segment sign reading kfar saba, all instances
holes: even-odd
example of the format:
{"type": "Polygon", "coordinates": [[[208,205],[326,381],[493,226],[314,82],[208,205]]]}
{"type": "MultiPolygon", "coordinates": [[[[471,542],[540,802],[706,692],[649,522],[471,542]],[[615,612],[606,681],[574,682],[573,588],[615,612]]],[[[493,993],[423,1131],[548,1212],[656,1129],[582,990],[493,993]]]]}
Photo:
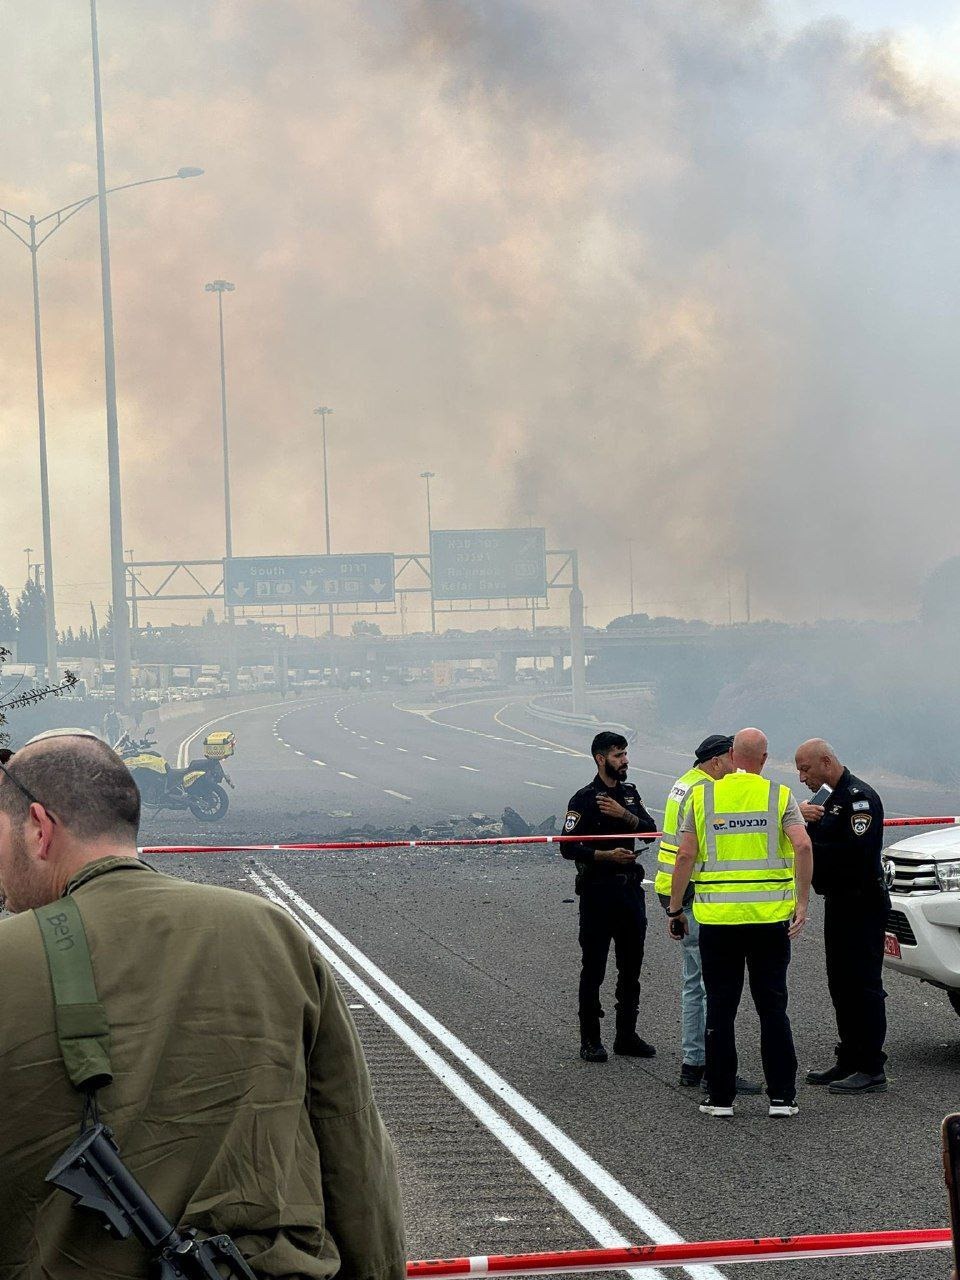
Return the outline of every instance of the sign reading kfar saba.
{"type": "Polygon", "coordinates": [[[547,591],[546,573],[545,529],[540,528],[485,530],[434,530],[431,534],[430,548],[433,595],[436,600],[449,600],[542,597],[547,591]]]}
{"type": "Polygon", "coordinates": [[[254,557],[235,557],[224,561],[224,597],[227,605],[330,604],[394,602],[394,558],[392,553],[368,553],[355,555],[254,557]]]}

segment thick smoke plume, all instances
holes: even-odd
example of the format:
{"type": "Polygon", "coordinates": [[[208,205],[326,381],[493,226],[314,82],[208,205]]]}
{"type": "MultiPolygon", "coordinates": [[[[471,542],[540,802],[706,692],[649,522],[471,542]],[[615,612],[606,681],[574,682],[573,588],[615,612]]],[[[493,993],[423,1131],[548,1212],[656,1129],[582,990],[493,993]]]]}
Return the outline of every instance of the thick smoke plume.
{"type": "MultiPolygon", "coordinates": [[[[199,164],[206,176],[122,193],[111,201],[127,544],[142,558],[222,554],[215,302],[201,286],[220,275],[238,284],[226,301],[233,444],[235,549],[244,554],[321,550],[323,523],[315,405],[329,404],[334,545],[343,550],[424,548],[423,468],[433,469],[436,525],[546,523],[552,545],[580,547],[591,623],[627,609],[626,540],[633,537],[639,608],[726,619],[728,574],[737,616],[749,573],[755,617],[912,615],[921,577],[959,546],[953,522],[960,364],[955,353],[960,120],[954,101],[910,78],[887,43],[826,22],[786,36],[767,7],[749,0],[588,4],[538,0],[391,0],[349,6],[325,0],[172,0],[164,6],[100,4],[109,178],[115,184],[199,164]]],[[[56,545],[64,622],[107,594],[106,496],[96,217],[88,209],[40,251],[56,545]]],[[[38,214],[96,189],[86,6],[57,0],[0,8],[0,67],[6,116],[0,153],[0,205],[38,214]]],[[[0,419],[5,527],[0,582],[23,580],[23,545],[39,542],[29,258],[6,234],[0,246],[0,419]]]]}

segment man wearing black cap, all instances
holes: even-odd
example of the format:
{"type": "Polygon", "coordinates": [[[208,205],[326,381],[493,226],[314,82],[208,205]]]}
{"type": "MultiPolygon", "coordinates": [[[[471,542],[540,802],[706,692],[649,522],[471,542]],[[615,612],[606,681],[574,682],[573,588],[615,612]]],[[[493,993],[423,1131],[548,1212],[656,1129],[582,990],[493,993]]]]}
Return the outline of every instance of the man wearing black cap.
{"type": "MultiPolygon", "coordinates": [[[[717,780],[736,770],[730,754],[733,743],[733,736],[714,734],[704,739],[695,750],[695,766],[678,778],[671,788],[665,804],[663,834],[659,849],[655,890],[665,911],[669,906],[672,878],[680,838],[679,833],[686,801],[692,788],[706,781],[717,780]]],[[[681,1036],[682,1040],[681,1085],[694,1086],[701,1084],[704,1075],[705,1049],[706,997],[703,983],[699,941],[699,928],[692,912],[694,889],[692,880],[683,898],[683,907],[689,929],[683,941],[683,962],[681,996],[681,1036]]],[[[737,1090],[743,1093],[759,1093],[759,1087],[738,1077],[737,1090]]]]}
{"type": "Polygon", "coordinates": [[[580,1055],[587,1062],[605,1062],[608,1056],[600,1036],[600,989],[604,979],[610,944],[614,942],[617,967],[615,1053],[637,1057],[653,1057],[656,1050],[635,1031],[639,1005],[639,980],[647,925],[643,886],[643,869],[637,862],[633,835],[656,831],[656,824],[644,807],[636,787],[626,781],[628,770],[627,741],[621,734],[605,730],[595,736],[591,748],[598,772],[593,781],[570,798],[563,834],[581,836],[583,840],[561,844],[562,857],[576,862],[582,965],[579,987],[580,1055]],[[623,840],[591,842],[590,835],[623,833],[623,840]]]}

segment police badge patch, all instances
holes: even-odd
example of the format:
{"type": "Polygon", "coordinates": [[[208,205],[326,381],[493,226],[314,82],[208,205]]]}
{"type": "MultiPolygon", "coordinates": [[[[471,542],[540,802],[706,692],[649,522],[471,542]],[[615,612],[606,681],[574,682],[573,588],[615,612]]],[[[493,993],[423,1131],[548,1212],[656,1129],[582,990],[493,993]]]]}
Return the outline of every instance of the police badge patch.
{"type": "Polygon", "coordinates": [[[575,811],[568,811],[566,817],[564,824],[564,831],[567,833],[572,832],[576,826],[581,815],[575,811]]]}
{"type": "Polygon", "coordinates": [[[852,816],[851,821],[852,830],[856,836],[863,836],[871,826],[872,818],[870,814],[857,813],[852,816]]]}

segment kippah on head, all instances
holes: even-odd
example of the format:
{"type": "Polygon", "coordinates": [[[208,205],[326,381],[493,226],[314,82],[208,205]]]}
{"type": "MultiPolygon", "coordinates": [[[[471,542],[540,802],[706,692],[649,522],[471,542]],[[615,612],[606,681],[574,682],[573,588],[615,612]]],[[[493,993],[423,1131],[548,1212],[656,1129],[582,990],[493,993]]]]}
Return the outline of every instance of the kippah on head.
{"type": "MultiPolygon", "coordinates": [[[[140,795],[131,773],[118,755],[96,735],[85,729],[51,731],[37,736],[17,752],[6,767],[12,777],[24,788],[75,837],[86,840],[107,839],[135,846],[140,816],[140,795]]],[[[9,780],[0,775],[0,808],[15,822],[24,822],[29,812],[31,800],[9,780]]]]}

